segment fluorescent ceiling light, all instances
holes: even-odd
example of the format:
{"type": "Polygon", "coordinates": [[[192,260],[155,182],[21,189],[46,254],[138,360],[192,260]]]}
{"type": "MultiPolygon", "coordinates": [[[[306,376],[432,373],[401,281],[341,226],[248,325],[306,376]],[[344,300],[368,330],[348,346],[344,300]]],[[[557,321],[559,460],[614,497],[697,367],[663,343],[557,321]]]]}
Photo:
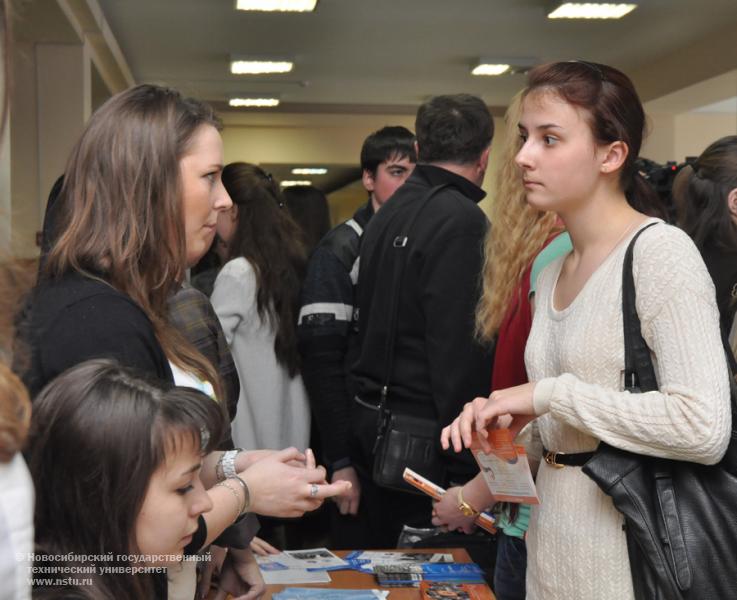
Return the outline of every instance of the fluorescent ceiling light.
{"type": "Polygon", "coordinates": [[[236,0],[236,9],[245,11],[288,12],[310,12],[315,10],[317,0],[236,0]]]}
{"type": "Polygon", "coordinates": [[[291,71],[293,67],[293,62],[289,61],[267,60],[245,59],[232,59],[230,67],[233,74],[258,74],[281,73],[286,73],[291,71]]]}
{"type": "Polygon", "coordinates": [[[234,107],[275,107],[279,105],[280,101],[278,98],[270,97],[249,97],[245,98],[231,98],[229,101],[229,106],[234,107]]]}
{"type": "Polygon", "coordinates": [[[510,64],[485,63],[481,62],[470,72],[474,75],[479,76],[496,76],[505,73],[510,69],[510,64]]]}
{"type": "Polygon", "coordinates": [[[618,19],[624,16],[636,8],[638,4],[632,3],[591,3],[569,2],[555,2],[552,9],[548,14],[548,18],[553,19],[618,19]]]}
{"type": "Polygon", "coordinates": [[[312,185],[312,181],[306,180],[285,180],[280,182],[282,187],[303,186],[307,186],[312,185]]]}
{"type": "Polygon", "coordinates": [[[326,174],[328,170],[325,168],[293,168],[291,171],[292,174],[297,175],[322,175],[326,174]]]}

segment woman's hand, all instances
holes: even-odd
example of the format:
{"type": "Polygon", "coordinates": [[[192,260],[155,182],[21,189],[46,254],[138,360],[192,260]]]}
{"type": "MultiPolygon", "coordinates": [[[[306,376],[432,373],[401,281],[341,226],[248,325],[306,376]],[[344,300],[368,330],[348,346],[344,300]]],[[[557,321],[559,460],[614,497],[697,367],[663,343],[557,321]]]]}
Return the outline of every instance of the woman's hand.
{"type": "MultiPolygon", "coordinates": [[[[236,456],[235,463],[235,468],[237,472],[244,471],[260,460],[272,456],[278,452],[278,450],[268,449],[263,449],[261,450],[251,450],[239,452],[236,456]]],[[[289,464],[296,467],[301,467],[305,466],[306,460],[306,453],[299,453],[289,464]]],[[[307,452],[311,452],[308,448],[307,452]]]]}
{"type": "Polygon", "coordinates": [[[251,512],[267,516],[290,517],[298,517],[309,511],[317,509],[326,498],[346,493],[351,487],[350,482],[342,481],[330,484],[326,482],[326,472],[323,466],[314,467],[314,459],[307,453],[305,467],[296,467],[288,463],[303,455],[295,448],[288,448],[261,459],[239,475],[247,484],[251,493],[251,512]]]}
{"type": "Polygon", "coordinates": [[[448,426],[444,428],[441,434],[441,446],[447,450],[452,443],[455,452],[460,452],[463,448],[471,446],[473,430],[477,431],[479,442],[485,452],[491,452],[491,447],[487,440],[487,428],[509,427],[514,437],[528,423],[535,418],[533,399],[535,383],[531,382],[502,390],[494,391],[489,398],[478,397],[471,402],[466,404],[460,415],[448,426]]]}
{"type": "Polygon", "coordinates": [[[213,600],[225,600],[229,594],[233,596],[233,600],[256,600],[262,597],[267,589],[257,563],[250,549],[240,549],[230,548],[223,564],[220,574],[217,592],[213,600]]]}
{"type": "Polygon", "coordinates": [[[357,515],[360,499],[361,489],[357,473],[351,465],[333,472],[332,482],[345,481],[350,482],[351,486],[347,493],[336,497],[335,502],[341,515],[357,515]]]}
{"type": "Polygon", "coordinates": [[[462,531],[467,534],[472,532],[475,528],[474,522],[476,517],[470,517],[463,515],[459,508],[458,495],[459,487],[451,487],[441,496],[440,500],[433,502],[432,520],[432,524],[436,526],[444,527],[449,530],[455,530],[462,531]]]}
{"type": "Polygon", "coordinates": [[[281,552],[279,550],[261,538],[255,536],[250,543],[250,548],[252,552],[256,555],[261,556],[267,556],[271,554],[278,554],[281,552]]]}

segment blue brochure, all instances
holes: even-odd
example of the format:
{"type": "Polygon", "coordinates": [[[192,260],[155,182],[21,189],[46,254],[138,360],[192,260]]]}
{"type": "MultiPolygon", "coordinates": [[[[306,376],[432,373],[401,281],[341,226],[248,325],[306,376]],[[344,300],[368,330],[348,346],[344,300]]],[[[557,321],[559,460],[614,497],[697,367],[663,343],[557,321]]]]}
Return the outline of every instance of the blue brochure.
{"type": "Polygon", "coordinates": [[[381,600],[388,597],[389,592],[380,590],[342,589],[312,588],[298,588],[287,588],[282,591],[277,593],[272,596],[273,600],[381,600]]]}

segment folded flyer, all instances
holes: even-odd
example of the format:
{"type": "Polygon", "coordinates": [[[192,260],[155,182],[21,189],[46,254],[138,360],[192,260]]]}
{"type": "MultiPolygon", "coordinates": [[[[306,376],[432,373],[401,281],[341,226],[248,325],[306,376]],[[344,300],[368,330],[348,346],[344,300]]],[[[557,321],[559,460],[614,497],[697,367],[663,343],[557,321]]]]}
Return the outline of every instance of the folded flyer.
{"type": "Polygon", "coordinates": [[[301,560],[293,558],[284,552],[278,554],[256,557],[261,573],[266,584],[297,584],[320,583],[329,583],[331,579],[328,573],[324,570],[308,570],[301,560]]]}
{"type": "Polygon", "coordinates": [[[299,550],[286,550],[282,553],[289,557],[292,565],[301,567],[310,571],[321,570],[336,570],[349,568],[349,564],[326,548],[318,548],[299,550]]]}
{"type": "MultiPolygon", "coordinates": [[[[427,494],[435,500],[439,500],[446,490],[417,473],[411,469],[405,468],[403,474],[403,478],[411,485],[427,494]]],[[[495,520],[493,516],[487,512],[481,512],[475,521],[475,524],[490,533],[496,533],[495,520]]]]}
{"type": "Polygon", "coordinates": [[[479,465],[485,481],[491,492],[497,500],[515,503],[539,504],[540,502],[528,463],[527,456],[524,446],[514,444],[510,429],[489,429],[487,439],[492,448],[492,452],[487,454],[483,450],[475,432],[470,449],[479,465]]]}

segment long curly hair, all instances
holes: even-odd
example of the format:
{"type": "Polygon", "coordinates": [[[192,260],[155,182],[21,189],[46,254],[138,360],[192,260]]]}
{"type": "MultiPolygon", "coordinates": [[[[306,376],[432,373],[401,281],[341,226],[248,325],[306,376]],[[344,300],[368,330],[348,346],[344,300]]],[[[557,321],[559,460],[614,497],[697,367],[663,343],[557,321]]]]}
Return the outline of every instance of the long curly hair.
{"type": "Polygon", "coordinates": [[[240,257],[246,258],[255,271],[257,286],[257,310],[262,320],[272,318],[276,331],[274,349],[278,362],[286,367],[291,377],[298,373],[300,364],[296,330],[300,288],[305,274],[307,258],[301,230],[286,210],[284,199],[277,183],[258,166],[242,162],[227,164],[222,173],[222,181],[237,210],[237,222],[233,238],[228,245],[228,260],[240,257]]]}
{"type": "Polygon", "coordinates": [[[490,342],[496,334],[512,299],[513,294],[526,270],[549,237],[560,228],[556,214],[536,210],[527,204],[519,170],[515,162],[515,157],[520,148],[518,125],[521,110],[522,94],[518,93],[513,99],[505,115],[505,143],[499,159],[499,169],[491,212],[491,226],[486,235],[484,247],[485,256],[482,274],[483,291],[476,312],[476,335],[481,341],[490,342]]]}

